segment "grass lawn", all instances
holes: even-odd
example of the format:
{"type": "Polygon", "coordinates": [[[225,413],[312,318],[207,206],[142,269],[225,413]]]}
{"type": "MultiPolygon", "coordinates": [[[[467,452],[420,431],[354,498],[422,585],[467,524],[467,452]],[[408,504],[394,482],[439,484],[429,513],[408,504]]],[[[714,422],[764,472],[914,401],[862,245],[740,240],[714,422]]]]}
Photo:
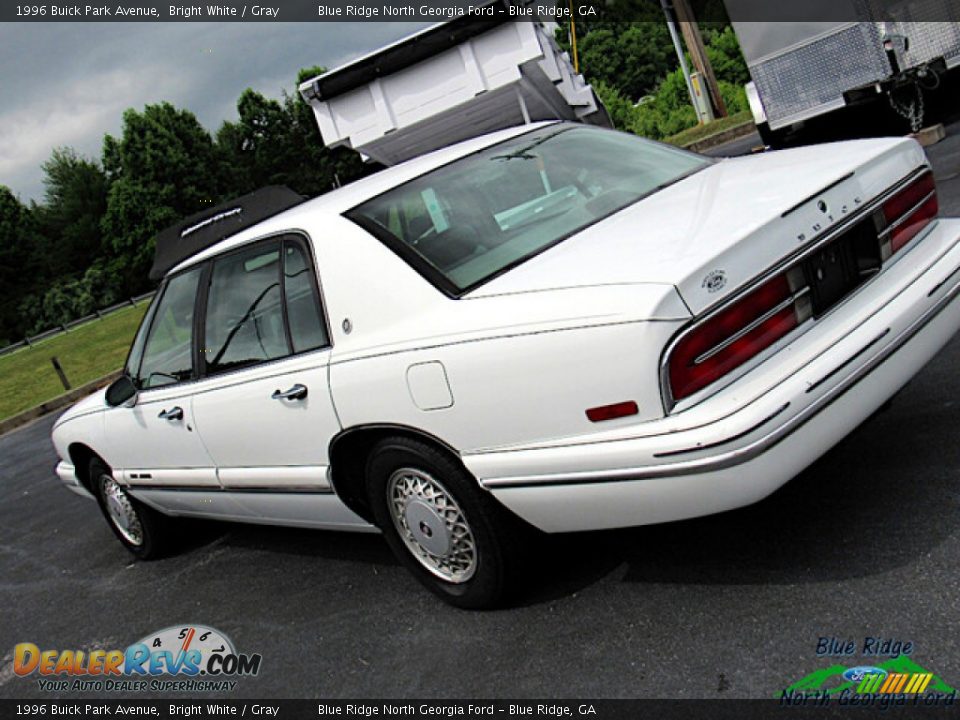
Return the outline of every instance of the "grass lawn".
{"type": "Polygon", "coordinates": [[[690,128],[667,138],[663,141],[677,146],[684,147],[708,137],[740,125],[753,124],[752,116],[749,110],[745,110],[730,116],[690,128]]]}
{"type": "Polygon", "coordinates": [[[122,367],[132,339],[149,303],[144,300],[138,306],[119,310],[102,320],[96,320],[28,348],[0,357],[0,421],[62,394],[64,390],[50,361],[53,356],[57,357],[72,387],[76,388],[122,367]]]}

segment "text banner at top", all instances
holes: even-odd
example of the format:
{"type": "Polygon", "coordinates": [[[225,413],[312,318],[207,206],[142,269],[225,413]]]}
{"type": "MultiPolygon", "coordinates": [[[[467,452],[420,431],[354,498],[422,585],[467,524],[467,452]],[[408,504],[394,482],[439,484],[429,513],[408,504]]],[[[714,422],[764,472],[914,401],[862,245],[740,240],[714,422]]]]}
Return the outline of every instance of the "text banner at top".
{"type": "MultiPolygon", "coordinates": [[[[442,22],[463,17],[494,22],[516,20],[567,22],[571,21],[663,22],[663,11],[659,0],[482,0],[281,0],[267,0],[262,4],[232,0],[203,4],[190,4],[136,0],[117,2],[81,3],[58,0],[54,2],[0,3],[0,22],[198,22],[442,22]]],[[[894,22],[957,22],[960,18],[960,3],[955,0],[913,0],[909,4],[898,0],[807,0],[795,3],[776,0],[725,0],[722,4],[708,0],[695,0],[691,3],[695,17],[701,21],[832,23],[857,21],[894,22]]]]}

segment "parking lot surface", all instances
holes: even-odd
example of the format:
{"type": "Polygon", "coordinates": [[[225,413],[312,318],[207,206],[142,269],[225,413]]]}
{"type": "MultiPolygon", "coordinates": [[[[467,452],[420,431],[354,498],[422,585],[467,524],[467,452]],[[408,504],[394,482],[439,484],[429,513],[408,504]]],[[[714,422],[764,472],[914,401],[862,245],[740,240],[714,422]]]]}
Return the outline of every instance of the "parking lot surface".
{"type": "MultiPolygon", "coordinates": [[[[862,642],[867,636],[913,643],[912,660],[955,686],[960,685],[960,363],[960,339],[956,339],[896,397],[889,409],[871,418],[800,476],[760,504],[718,516],[661,526],[553,538],[546,544],[531,584],[516,607],[494,612],[464,612],[445,606],[421,588],[392,557],[381,537],[225,524],[185,525],[182,552],[148,564],[134,561],[113,537],[94,504],[65,491],[54,476],[49,416],[0,439],[0,583],[5,601],[0,620],[0,697],[56,697],[38,692],[36,680],[17,677],[12,670],[13,645],[29,641],[45,649],[121,649],[152,632],[174,625],[200,623],[230,635],[239,651],[264,656],[260,675],[242,680],[228,697],[312,697],[345,698],[617,697],[736,698],[777,696],[784,687],[833,662],[815,655],[819,637],[862,642]]],[[[942,214],[960,216],[960,124],[947,140],[929,149],[938,180],[942,214]]]]}

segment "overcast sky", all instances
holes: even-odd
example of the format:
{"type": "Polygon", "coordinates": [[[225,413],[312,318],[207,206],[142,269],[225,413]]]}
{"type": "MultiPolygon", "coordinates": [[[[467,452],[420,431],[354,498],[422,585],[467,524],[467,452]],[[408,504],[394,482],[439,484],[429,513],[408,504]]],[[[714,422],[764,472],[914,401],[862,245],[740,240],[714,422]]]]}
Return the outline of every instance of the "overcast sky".
{"type": "Polygon", "coordinates": [[[84,155],[99,159],[104,133],[119,134],[122,111],[165,100],[194,112],[205,127],[214,132],[225,119],[236,119],[236,100],[247,86],[274,98],[284,89],[293,93],[297,70],[312,65],[332,67],[420,29],[424,24],[392,23],[337,23],[124,23],[0,24],[0,181],[24,201],[44,198],[41,165],[56,146],[71,146],[84,155]]]}

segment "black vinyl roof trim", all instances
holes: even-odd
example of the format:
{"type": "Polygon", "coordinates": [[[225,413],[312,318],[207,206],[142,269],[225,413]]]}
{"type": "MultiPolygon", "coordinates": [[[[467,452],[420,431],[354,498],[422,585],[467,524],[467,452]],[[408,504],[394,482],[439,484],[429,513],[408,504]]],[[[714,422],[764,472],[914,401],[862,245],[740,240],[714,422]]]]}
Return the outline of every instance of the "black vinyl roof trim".
{"type": "Polygon", "coordinates": [[[196,213],[167,228],[156,236],[155,259],[148,276],[153,280],[158,280],[178,264],[226,238],[258,223],[304,202],[307,198],[284,186],[269,186],[196,213]]]}

